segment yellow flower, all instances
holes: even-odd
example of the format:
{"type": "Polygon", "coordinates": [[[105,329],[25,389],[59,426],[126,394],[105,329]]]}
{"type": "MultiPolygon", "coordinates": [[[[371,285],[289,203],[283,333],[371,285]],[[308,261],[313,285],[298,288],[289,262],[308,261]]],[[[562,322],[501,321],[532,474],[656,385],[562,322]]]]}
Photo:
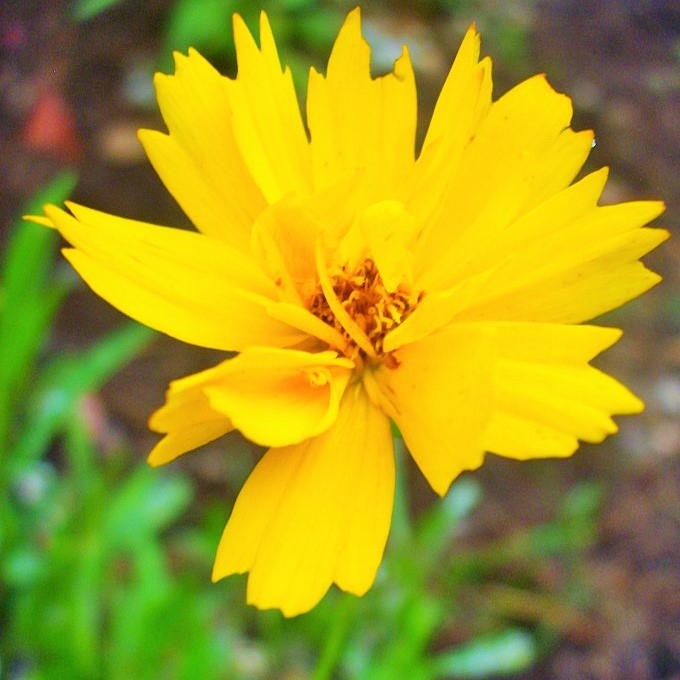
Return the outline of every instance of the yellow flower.
{"type": "Polygon", "coordinates": [[[665,231],[642,227],[664,210],[658,201],[598,207],[607,174],[603,168],[572,184],[591,148],[593,133],[572,131],[570,98],[555,92],[541,75],[527,80],[491,103],[491,60],[479,58],[479,38],[473,26],[467,33],[441,93],[420,153],[415,155],[416,95],[413,72],[406,47],[388,76],[370,77],[370,49],[362,37],[358,9],[349,15],[332,50],[326,75],[310,72],[305,127],[288,68],[282,71],[267,16],[261,16],[259,49],[238,15],[234,21],[239,77],[223,78],[195,51],[176,56],[176,74],[156,76],[157,97],[169,134],[145,130],[139,134],[152,165],[199,231],[191,232],[139,223],[69,203],[70,214],[50,205],[38,220],[59,230],[72,246],[64,255],[97,294],[142,323],[191,344],[238,353],[215,367],[171,383],[166,404],[151,417],[150,426],[165,435],[148,457],[152,465],[163,464],[234,429],[268,450],[241,490],[219,545],[212,578],[249,571],[248,602],[294,615],[311,609],[333,584],[359,596],[369,590],[381,561],[391,519],[395,474],[390,419],[399,427],[409,451],[434,490],[443,496],[459,473],[479,467],[487,451],[517,459],[572,455],[581,440],[597,443],[618,429],[610,416],[641,411],[643,404],[621,384],[587,363],[620,337],[620,330],[580,324],[643,293],[660,279],[637,260],[668,237],[665,231]]]}

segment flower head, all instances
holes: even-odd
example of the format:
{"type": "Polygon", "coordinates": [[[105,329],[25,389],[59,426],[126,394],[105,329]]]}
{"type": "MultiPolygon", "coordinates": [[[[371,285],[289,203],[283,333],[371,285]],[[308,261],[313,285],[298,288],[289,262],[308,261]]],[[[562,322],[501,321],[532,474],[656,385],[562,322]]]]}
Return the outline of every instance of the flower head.
{"type": "Polygon", "coordinates": [[[151,416],[150,427],[165,435],[148,457],[152,466],[165,463],[235,429],[268,450],[256,466],[237,499],[218,548],[213,579],[249,571],[248,601],[292,615],[311,609],[333,584],[360,596],[371,586],[382,556],[390,525],[395,477],[390,420],[399,427],[409,451],[434,490],[443,496],[459,473],[480,466],[486,451],[517,459],[572,455],[581,440],[597,443],[617,429],[611,415],[639,412],[643,404],[617,381],[588,364],[621,336],[619,330],[580,324],[639,295],[660,280],[637,260],[667,237],[663,230],[643,228],[664,209],[658,201],[597,206],[608,173],[601,169],[573,183],[591,148],[593,133],[571,130],[571,100],[555,92],[542,76],[532,77],[492,103],[490,59],[479,59],[479,38],[473,26],[466,34],[441,93],[420,153],[415,154],[416,90],[406,47],[389,75],[371,78],[369,47],[362,37],[358,9],[349,14],[332,50],[326,75],[310,72],[305,126],[288,68],[282,70],[267,16],[261,15],[259,48],[237,15],[234,20],[238,78],[221,77],[196,51],[176,56],[176,74],[155,77],[159,104],[169,133],[144,130],[139,135],[155,170],[198,229],[190,232],[123,219],[69,203],[70,214],[48,205],[42,222],[58,229],[72,246],[64,254],[95,292],[131,317],[185,342],[238,354],[205,371],[171,383],[165,405],[151,416]]]}

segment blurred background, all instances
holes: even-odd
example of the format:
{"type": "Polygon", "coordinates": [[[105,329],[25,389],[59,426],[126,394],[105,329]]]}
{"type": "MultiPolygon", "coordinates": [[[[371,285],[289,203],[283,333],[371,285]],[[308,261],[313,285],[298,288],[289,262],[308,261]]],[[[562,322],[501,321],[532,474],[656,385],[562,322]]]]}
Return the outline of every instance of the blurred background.
{"type": "MultiPolygon", "coordinates": [[[[665,279],[654,291],[601,320],[625,328],[624,338],[597,363],[646,399],[643,415],[620,419],[621,433],[597,447],[584,445],[571,459],[518,464],[490,456],[481,471],[461,477],[445,500],[439,502],[405,458],[399,472],[404,494],[376,586],[361,600],[332,591],[315,611],[293,620],[245,607],[245,579],[236,577],[212,586],[209,576],[215,549],[238,490],[261,452],[231,435],[163,470],[149,471],[144,460],[156,437],[145,427],[149,413],[161,404],[168,381],[216,363],[216,354],[189,347],[131,324],[82,285],[59,256],[55,234],[20,222],[19,215],[68,197],[97,209],[161,224],[188,226],[188,222],[157,179],[135,137],[138,127],[163,129],[151,82],[155,70],[172,71],[171,50],[195,46],[228,76],[235,73],[230,16],[239,11],[253,30],[261,4],[234,0],[4,0],[0,1],[0,235],[3,249],[0,302],[0,679],[277,678],[485,678],[631,680],[678,680],[680,675],[680,249],[676,237],[644,260],[665,279]]],[[[421,137],[464,30],[475,20],[482,35],[482,52],[494,58],[495,96],[535,72],[545,72],[553,86],[574,98],[574,128],[594,128],[597,142],[586,169],[611,166],[604,203],[652,197],[668,203],[659,225],[680,232],[680,6],[676,0],[424,0],[408,2],[362,2],[365,35],[372,45],[375,74],[386,71],[407,42],[418,74],[421,137]]],[[[283,60],[291,65],[301,97],[310,63],[323,70],[336,32],[354,1],[264,0],[283,60]]]]}

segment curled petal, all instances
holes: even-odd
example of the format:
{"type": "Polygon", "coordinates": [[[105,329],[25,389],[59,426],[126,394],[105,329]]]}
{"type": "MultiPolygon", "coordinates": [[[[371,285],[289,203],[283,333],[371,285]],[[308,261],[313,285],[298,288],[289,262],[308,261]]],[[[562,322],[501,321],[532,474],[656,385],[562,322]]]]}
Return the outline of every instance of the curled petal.
{"type": "Polygon", "coordinates": [[[352,362],[329,351],[316,354],[300,351],[256,347],[247,349],[235,357],[214,368],[211,382],[204,390],[213,409],[225,415],[244,436],[259,445],[280,447],[298,443],[325,431],[333,424],[337,416],[339,404],[354,367],[352,362]]]}
{"type": "Polygon", "coordinates": [[[234,429],[230,420],[221,412],[212,407],[204,390],[216,380],[215,369],[210,369],[200,373],[171,382],[166,397],[166,403],[151,416],[148,426],[155,431],[166,435],[153,449],[148,457],[149,465],[156,466],[165,464],[184,454],[220,437],[234,429]]]}

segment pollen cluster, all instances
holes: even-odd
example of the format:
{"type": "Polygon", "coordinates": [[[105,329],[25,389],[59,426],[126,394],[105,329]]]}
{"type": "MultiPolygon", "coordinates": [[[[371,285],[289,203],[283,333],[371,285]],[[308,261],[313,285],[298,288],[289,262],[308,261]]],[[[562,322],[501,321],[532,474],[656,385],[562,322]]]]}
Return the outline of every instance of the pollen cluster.
{"type": "MultiPolygon", "coordinates": [[[[399,289],[393,292],[387,292],[375,262],[371,259],[366,259],[353,271],[349,271],[345,265],[335,274],[331,276],[332,288],[337,300],[373,348],[375,355],[383,360],[388,367],[396,368],[398,364],[396,358],[383,352],[383,342],[386,335],[404,321],[414,311],[424,294],[407,293],[399,289]]],[[[356,339],[337,317],[320,286],[311,299],[309,308],[312,313],[323,321],[337,330],[347,341],[346,355],[353,359],[360,357],[365,358],[366,352],[357,344],[356,339]]]]}

